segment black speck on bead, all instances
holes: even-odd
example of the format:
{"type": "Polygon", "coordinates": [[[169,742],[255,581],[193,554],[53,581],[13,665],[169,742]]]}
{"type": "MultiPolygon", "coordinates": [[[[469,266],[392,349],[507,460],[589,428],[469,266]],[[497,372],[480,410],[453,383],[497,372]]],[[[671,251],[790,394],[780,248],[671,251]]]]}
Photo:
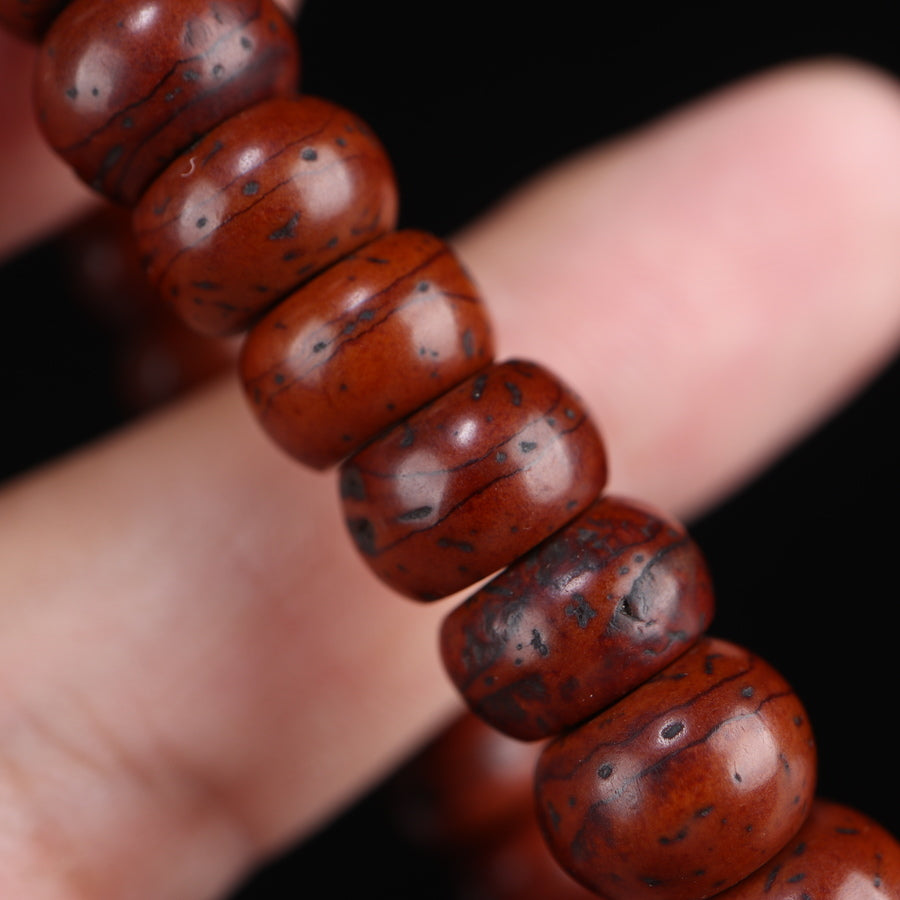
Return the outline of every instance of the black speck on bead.
{"type": "Polygon", "coordinates": [[[665,726],[660,733],[661,737],[665,740],[671,740],[678,736],[684,729],[684,723],[681,721],[676,721],[665,726]]]}
{"type": "Polygon", "coordinates": [[[353,467],[347,467],[341,472],[339,488],[341,497],[347,499],[362,501],[366,500],[366,495],[364,482],[358,470],[353,467]]]}
{"type": "Polygon", "coordinates": [[[300,218],[299,212],[295,212],[283,225],[273,231],[268,236],[268,240],[275,241],[290,239],[296,237],[296,227],[300,218]]]}
{"type": "Polygon", "coordinates": [[[406,522],[415,521],[427,518],[433,513],[433,507],[429,506],[422,506],[406,512],[397,517],[397,520],[401,522],[406,522]]]}
{"type": "Polygon", "coordinates": [[[347,523],[349,531],[358,549],[365,555],[371,556],[376,554],[375,533],[374,526],[370,520],[364,517],[350,518],[347,523]]]}
{"type": "Polygon", "coordinates": [[[517,407],[521,406],[522,400],[522,394],[520,388],[513,382],[505,382],[505,386],[510,394],[512,404],[517,407]]]}

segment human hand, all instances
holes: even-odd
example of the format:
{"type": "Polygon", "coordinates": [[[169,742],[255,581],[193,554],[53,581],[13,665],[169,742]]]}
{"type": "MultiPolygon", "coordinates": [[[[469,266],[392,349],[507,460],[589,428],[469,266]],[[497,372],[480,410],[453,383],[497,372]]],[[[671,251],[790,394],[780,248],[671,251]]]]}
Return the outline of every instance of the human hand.
{"type": "MultiPolygon", "coordinates": [[[[331,477],[301,472],[261,438],[231,383],[224,383],[7,488],[0,500],[1,596],[7,622],[0,643],[4,690],[2,889],[14,897],[210,897],[222,895],[248,868],[316,828],[375,781],[459,708],[438,667],[433,635],[447,604],[420,607],[388,595],[353,556],[339,522],[331,477]]],[[[484,290],[500,338],[500,354],[539,358],[581,391],[609,437],[615,487],[690,518],[709,508],[829,413],[892,355],[898,334],[900,195],[892,175],[900,138],[900,107],[894,85],[863,68],[833,64],[791,69],[747,85],[630,138],[567,163],[458,237],[458,249],[484,290]]],[[[48,196],[43,221],[70,213],[81,192],[48,196]]],[[[25,197],[34,189],[22,168],[14,176],[25,197]]],[[[3,204],[1,217],[19,221],[17,206],[3,204]]]]}

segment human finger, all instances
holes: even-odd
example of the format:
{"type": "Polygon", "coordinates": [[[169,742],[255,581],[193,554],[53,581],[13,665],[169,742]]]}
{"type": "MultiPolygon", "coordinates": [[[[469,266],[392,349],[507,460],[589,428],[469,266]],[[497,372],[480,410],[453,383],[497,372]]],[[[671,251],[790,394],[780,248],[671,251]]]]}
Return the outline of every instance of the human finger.
{"type": "MultiPolygon", "coordinates": [[[[0,644],[4,696],[3,870],[12,896],[124,896],[214,896],[252,865],[328,820],[457,708],[436,659],[434,632],[448,605],[414,606],[374,582],[343,536],[331,477],[302,472],[263,440],[233,386],[227,383],[10,487],[0,501],[4,626],[0,644]]],[[[793,413],[802,409],[803,428],[824,415],[896,346],[900,197],[892,166],[900,145],[900,108],[893,83],[856,66],[832,64],[788,69],[731,90],[632,138],[564,165],[459,239],[459,247],[494,311],[503,354],[530,355],[555,369],[581,391],[610,440],[617,485],[685,516],[705,506],[799,434],[793,413]],[[746,394],[744,440],[720,444],[728,459],[712,467],[706,454],[710,422],[729,421],[735,392],[717,388],[732,377],[736,349],[743,349],[741,378],[767,386],[776,375],[784,389],[746,394]],[[765,211],[776,211],[793,239],[802,234],[803,264],[793,269],[767,228],[765,211]],[[770,304],[774,267],[788,279],[794,303],[770,304]],[[765,158],[748,190],[747,145],[765,158]],[[824,321],[826,341],[805,339],[811,314],[824,321]],[[789,173],[809,179],[804,190],[784,191],[789,173]],[[711,263],[728,291],[708,292],[711,263]],[[835,284],[856,298],[853,310],[837,302],[835,284]],[[676,412],[694,416],[691,429],[673,426],[676,412]],[[723,221],[746,223],[722,241],[723,221]],[[666,402],[654,411],[652,387],[663,388],[666,402]],[[849,219],[855,233],[835,233],[835,223],[849,219]],[[819,378],[826,352],[829,381],[819,378]],[[582,327],[564,325],[571,313],[582,327]]]]}

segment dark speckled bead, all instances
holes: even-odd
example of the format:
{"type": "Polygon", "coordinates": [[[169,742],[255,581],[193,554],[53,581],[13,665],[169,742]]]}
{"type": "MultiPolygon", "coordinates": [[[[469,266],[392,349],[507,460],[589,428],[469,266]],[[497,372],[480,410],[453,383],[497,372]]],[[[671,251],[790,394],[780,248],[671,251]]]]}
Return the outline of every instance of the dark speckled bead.
{"type": "Polygon", "coordinates": [[[272,0],[181,0],[74,0],[56,19],[43,41],[36,69],[36,104],[38,121],[50,145],[95,189],[123,205],[133,206],[150,180],[196,139],[229,116],[265,98],[297,91],[300,59],[293,30],[272,0]]]}
{"type": "Polygon", "coordinates": [[[220,125],[179,158],[153,182],[134,211],[135,234],[151,281],[194,331],[222,335],[242,330],[278,300],[336,260],[394,228],[397,212],[397,190],[391,165],[380,142],[356,116],[331,103],[315,97],[277,98],[258,104],[220,125]]]}
{"type": "Polygon", "coordinates": [[[456,592],[497,571],[573,518],[596,498],[606,479],[606,462],[602,442],[577,396],[544,369],[530,362],[513,361],[487,368],[399,424],[352,457],[342,466],[340,483],[346,520],[355,542],[373,571],[392,588],[415,599],[431,600],[456,592]]]}
{"type": "Polygon", "coordinates": [[[739,884],[717,896],[716,900],[873,900],[900,900],[900,843],[882,827],[863,814],[833,802],[817,799],[804,826],[779,854],[739,884]]]}
{"type": "Polygon", "coordinates": [[[41,39],[57,14],[69,0],[0,0],[0,26],[23,39],[30,42],[36,42],[41,39]]]}
{"type": "Polygon", "coordinates": [[[500,730],[518,739],[531,740],[556,734],[612,704],[685,651],[704,632],[713,615],[713,596],[707,569],[698,548],[678,524],[640,504],[608,496],[597,501],[580,516],[516,562],[453,611],[443,623],[440,646],[447,671],[473,711],[500,730]]]}
{"type": "Polygon", "coordinates": [[[415,230],[390,233],[343,259],[276,306],[248,335],[241,354],[241,376],[250,403],[269,435],[299,461],[318,469],[334,465],[381,431],[489,364],[494,356],[490,326],[478,293],[449,246],[435,237],[415,230]]]}
{"type": "Polygon", "coordinates": [[[792,689],[770,666],[743,649],[720,640],[704,638],[667,668],[594,719],[548,744],[538,762],[535,782],[538,819],[552,853],[572,876],[609,900],[697,900],[727,889],[765,863],[796,835],[812,805],[816,768],[815,752],[806,714],[792,689]]]}

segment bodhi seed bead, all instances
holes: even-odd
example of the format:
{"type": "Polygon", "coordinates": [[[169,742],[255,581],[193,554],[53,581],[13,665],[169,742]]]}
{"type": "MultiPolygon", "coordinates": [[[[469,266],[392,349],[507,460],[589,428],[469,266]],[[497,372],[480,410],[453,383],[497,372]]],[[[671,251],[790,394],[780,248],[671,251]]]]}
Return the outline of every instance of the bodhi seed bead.
{"type": "Polygon", "coordinates": [[[92,187],[118,203],[132,206],[148,184],[176,155],[225,118],[268,97],[295,92],[299,76],[299,55],[292,27],[272,0],[178,0],[75,0],[61,12],[44,39],[36,66],[35,93],[38,121],[50,146],[92,187]]]}
{"type": "Polygon", "coordinates": [[[643,505],[617,498],[601,497],[572,522],[519,559],[449,614],[441,631],[442,656],[449,675],[473,711],[500,730],[524,741],[554,735],[614,703],[681,654],[705,631],[713,615],[713,596],[709,576],[701,554],[682,526],[643,505]]]}
{"type": "Polygon", "coordinates": [[[240,365],[245,391],[264,428],[274,440],[304,464],[323,469],[337,463],[375,435],[492,362],[492,336],[487,316],[477,291],[448,245],[435,237],[415,230],[390,233],[343,259],[284,300],[250,331],[242,350],[240,365]]]}
{"type": "Polygon", "coordinates": [[[717,896],[716,900],[807,900],[830,898],[834,900],[900,900],[900,844],[886,830],[862,813],[833,802],[817,798],[810,815],[797,835],[775,856],[750,876],[732,888],[717,896]]]}
{"type": "Polygon", "coordinates": [[[596,497],[606,480],[606,460],[602,442],[578,396],[545,370],[530,362],[512,361],[488,367],[403,421],[354,455],[341,468],[340,485],[346,523],[363,557],[377,575],[401,594],[430,601],[458,591],[497,571],[573,518],[596,497]]]}
{"type": "Polygon", "coordinates": [[[282,297],[348,253],[394,228],[397,214],[397,190],[392,168],[383,147],[365,124],[354,115],[325,100],[305,95],[262,102],[224,122],[171,164],[151,185],[134,211],[135,232],[150,280],[190,327],[204,334],[223,335],[243,330],[282,297]]]}
{"type": "Polygon", "coordinates": [[[701,900],[732,886],[765,863],[797,833],[812,805],[817,762],[807,716],[791,687],[767,663],[731,643],[706,637],[657,675],[592,720],[549,743],[540,756],[535,775],[536,804],[540,825],[553,855],[572,876],[608,900],[701,900]]]}

